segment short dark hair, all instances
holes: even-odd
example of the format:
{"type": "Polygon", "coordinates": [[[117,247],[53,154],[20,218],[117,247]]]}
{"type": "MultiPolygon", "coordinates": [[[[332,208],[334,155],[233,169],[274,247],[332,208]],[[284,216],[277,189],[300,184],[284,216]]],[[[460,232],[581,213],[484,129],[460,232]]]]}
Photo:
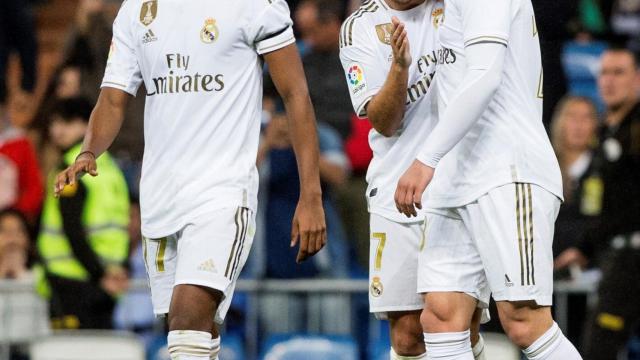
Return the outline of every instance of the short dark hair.
{"type": "Polygon", "coordinates": [[[614,43],[606,50],[607,52],[622,53],[630,55],[632,59],[634,66],[636,69],[640,69],[640,55],[636,52],[621,44],[614,43]]]}
{"type": "Polygon", "coordinates": [[[317,10],[317,18],[321,23],[325,23],[329,21],[334,20],[341,24],[344,19],[345,9],[346,11],[345,5],[342,1],[338,0],[305,0],[301,3],[306,4],[310,4],[314,6],[317,10]]]}
{"type": "Polygon", "coordinates": [[[80,119],[88,123],[94,105],[87,99],[83,97],[73,97],[59,100],[52,106],[52,110],[50,113],[50,117],[55,116],[61,117],[63,121],[70,121],[76,119],[80,119]]]}

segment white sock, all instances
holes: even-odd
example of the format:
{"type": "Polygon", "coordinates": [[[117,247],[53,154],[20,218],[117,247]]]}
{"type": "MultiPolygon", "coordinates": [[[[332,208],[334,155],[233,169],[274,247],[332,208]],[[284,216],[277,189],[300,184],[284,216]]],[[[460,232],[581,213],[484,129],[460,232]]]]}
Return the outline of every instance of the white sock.
{"type": "Polygon", "coordinates": [[[170,331],[168,335],[168,349],[172,360],[210,360],[212,340],[210,332],[206,332],[187,330],[177,330],[175,331],[170,331]]]}
{"type": "Polygon", "coordinates": [[[479,334],[479,338],[478,342],[474,345],[472,349],[473,355],[475,360],[485,360],[484,351],[485,345],[484,340],[481,334],[479,334]]]}
{"type": "Polygon", "coordinates": [[[522,351],[528,359],[533,360],[580,360],[582,358],[574,346],[563,334],[556,323],[554,322],[550,329],[548,330],[530,346],[526,349],[522,351]]]}
{"type": "Polygon", "coordinates": [[[401,356],[396,353],[393,348],[391,348],[390,353],[390,360],[423,360],[427,359],[427,356],[426,351],[424,354],[416,356],[401,356]]]}
{"type": "Polygon", "coordinates": [[[424,333],[425,343],[427,350],[427,359],[454,360],[474,360],[470,339],[470,331],[468,330],[462,332],[444,333],[424,333]]]}
{"type": "Polygon", "coordinates": [[[218,337],[211,340],[211,347],[210,360],[218,360],[218,355],[220,351],[221,347],[221,341],[220,337],[218,337]]]}

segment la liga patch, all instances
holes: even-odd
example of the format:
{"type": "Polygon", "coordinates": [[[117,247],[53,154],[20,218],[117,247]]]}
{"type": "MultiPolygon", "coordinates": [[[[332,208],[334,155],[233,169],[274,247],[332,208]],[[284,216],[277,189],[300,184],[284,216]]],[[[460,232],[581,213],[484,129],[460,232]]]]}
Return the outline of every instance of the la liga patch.
{"type": "Polygon", "coordinates": [[[362,67],[358,63],[353,63],[348,67],[346,76],[347,76],[348,83],[351,93],[356,96],[366,90],[366,81],[362,67]]]}

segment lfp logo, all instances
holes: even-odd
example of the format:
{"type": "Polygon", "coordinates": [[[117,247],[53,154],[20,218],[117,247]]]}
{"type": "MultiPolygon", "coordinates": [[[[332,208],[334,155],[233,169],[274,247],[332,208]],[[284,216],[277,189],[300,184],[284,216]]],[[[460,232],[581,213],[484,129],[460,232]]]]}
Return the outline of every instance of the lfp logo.
{"type": "Polygon", "coordinates": [[[359,66],[358,65],[354,65],[349,68],[348,74],[348,78],[351,85],[356,86],[363,81],[363,73],[359,66]]]}
{"type": "Polygon", "coordinates": [[[357,64],[352,64],[348,69],[347,74],[347,78],[353,95],[355,95],[362,91],[366,89],[366,85],[365,81],[364,74],[361,67],[357,64]]]}

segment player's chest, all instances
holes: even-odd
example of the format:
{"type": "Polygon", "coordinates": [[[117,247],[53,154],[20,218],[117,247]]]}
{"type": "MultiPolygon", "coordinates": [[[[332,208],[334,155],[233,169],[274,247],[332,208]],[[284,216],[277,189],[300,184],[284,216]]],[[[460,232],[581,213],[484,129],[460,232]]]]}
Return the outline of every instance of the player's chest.
{"type": "Polygon", "coordinates": [[[199,57],[206,57],[210,60],[232,56],[234,48],[243,43],[244,34],[241,24],[241,14],[236,14],[238,8],[216,1],[190,0],[181,1],[173,0],[149,0],[141,3],[138,16],[138,20],[134,29],[134,44],[143,59],[153,59],[174,55],[180,60],[181,67],[188,66],[188,61],[195,60],[199,57]],[[189,60],[183,57],[189,55],[189,60]]]}

